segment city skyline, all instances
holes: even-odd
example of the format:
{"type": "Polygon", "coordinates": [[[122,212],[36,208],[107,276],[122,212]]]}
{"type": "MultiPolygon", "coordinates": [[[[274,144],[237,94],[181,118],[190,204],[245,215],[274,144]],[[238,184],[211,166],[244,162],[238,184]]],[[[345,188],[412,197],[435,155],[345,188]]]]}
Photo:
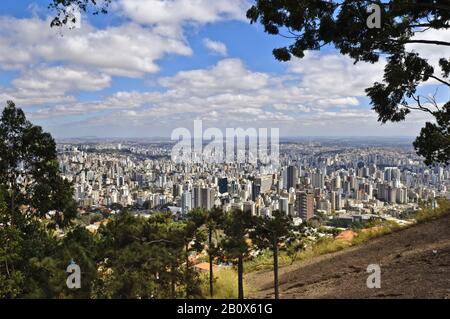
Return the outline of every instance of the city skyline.
{"type": "MultiPolygon", "coordinates": [[[[272,48],[289,42],[285,38],[263,34],[261,25],[250,25],[244,14],[250,3],[245,0],[235,0],[220,4],[206,5],[201,1],[190,5],[181,14],[169,14],[171,6],[158,1],[119,0],[111,7],[108,15],[83,15],[79,28],[67,29],[50,28],[51,12],[46,8],[47,1],[24,1],[19,4],[7,0],[0,17],[0,42],[2,49],[0,55],[0,96],[4,107],[6,100],[13,100],[24,109],[28,117],[58,138],[91,136],[104,137],[170,137],[172,130],[178,127],[189,127],[195,119],[202,119],[207,127],[279,127],[282,137],[316,136],[416,136],[426,120],[431,120],[424,112],[413,112],[405,122],[380,125],[363,90],[382,78],[384,63],[369,64],[362,62],[354,65],[352,59],[340,55],[334,48],[326,47],[321,52],[309,51],[303,60],[296,59],[288,63],[279,63],[272,55],[272,48]]],[[[409,48],[424,54],[434,66],[438,57],[447,55],[448,48],[431,49],[419,44],[409,44],[409,48]]],[[[444,103],[448,97],[436,82],[431,81],[418,89],[422,95],[436,94],[437,102],[444,103]]],[[[449,35],[444,31],[432,30],[437,39],[446,39],[449,35]]],[[[175,1],[173,5],[182,5],[182,1],[175,1]]]]}
{"type": "Polygon", "coordinates": [[[73,0],[3,0],[0,13],[0,254],[0,299],[31,299],[135,299],[171,314],[269,315],[285,308],[277,299],[282,299],[349,299],[450,299],[450,83],[450,0],[73,0]],[[180,300],[155,304],[158,299],[180,300]]]}

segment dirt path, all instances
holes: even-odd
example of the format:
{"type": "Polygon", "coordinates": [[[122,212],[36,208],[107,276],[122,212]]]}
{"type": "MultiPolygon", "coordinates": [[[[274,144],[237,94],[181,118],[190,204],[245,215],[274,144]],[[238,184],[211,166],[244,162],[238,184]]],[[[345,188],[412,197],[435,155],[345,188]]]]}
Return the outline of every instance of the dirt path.
{"type": "MultiPolygon", "coordinates": [[[[372,240],[368,243],[335,253],[322,256],[306,262],[292,265],[280,269],[280,298],[450,298],[450,215],[440,219],[428,222],[372,240]],[[367,289],[366,280],[369,275],[366,271],[368,264],[379,264],[381,268],[381,289],[367,289]]],[[[260,298],[273,298],[273,279],[272,270],[252,273],[246,276],[246,280],[255,292],[249,297],[260,298]]]]}

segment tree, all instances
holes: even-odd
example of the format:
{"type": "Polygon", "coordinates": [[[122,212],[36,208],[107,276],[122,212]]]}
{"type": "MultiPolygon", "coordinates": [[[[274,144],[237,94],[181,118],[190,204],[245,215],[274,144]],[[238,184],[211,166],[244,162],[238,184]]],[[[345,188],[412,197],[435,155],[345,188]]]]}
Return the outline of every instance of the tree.
{"type": "Polygon", "coordinates": [[[67,24],[76,22],[76,15],[74,14],[74,10],[78,10],[82,12],[86,12],[90,9],[93,9],[92,14],[96,15],[100,13],[106,13],[111,0],[105,0],[101,1],[95,0],[52,0],[48,8],[56,12],[55,17],[52,19],[51,24],[52,27],[60,27],[67,24]]]}
{"type": "Polygon", "coordinates": [[[244,267],[243,263],[244,259],[248,254],[250,250],[250,235],[254,227],[254,221],[253,217],[249,211],[244,212],[239,210],[233,210],[226,215],[224,222],[224,232],[226,236],[222,243],[223,248],[227,257],[237,263],[238,277],[238,298],[243,300],[244,296],[243,275],[244,271],[244,267]]]}
{"type": "Polygon", "coordinates": [[[40,217],[45,217],[53,211],[52,225],[67,226],[72,218],[76,216],[76,207],[73,197],[73,191],[70,183],[62,178],[59,172],[55,142],[49,133],[44,133],[41,127],[34,125],[27,120],[23,111],[15,106],[12,101],[8,101],[3,111],[0,121],[0,184],[5,186],[5,199],[8,205],[8,210],[10,215],[9,224],[13,225],[24,222],[25,218],[33,216],[40,217]]]}
{"type": "Polygon", "coordinates": [[[279,246],[282,242],[286,242],[293,234],[292,219],[287,215],[279,211],[274,211],[271,217],[261,217],[257,219],[255,232],[253,233],[255,246],[261,249],[271,248],[273,255],[274,287],[274,293],[275,299],[279,299],[278,265],[278,256],[279,246]]]}
{"type": "Polygon", "coordinates": [[[55,235],[54,230],[56,226],[67,228],[76,213],[76,209],[71,184],[60,176],[55,143],[50,134],[44,133],[40,127],[34,125],[27,120],[23,111],[15,106],[13,102],[8,101],[0,119],[0,239],[2,243],[0,250],[0,295],[6,298],[36,298],[77,297],[65,288],[66,266],[63,256],[63,250],[70,251],[55,235]]]}
{"type": "MultiPolygon", "coordinates": [[[[99,248],[102,253],[103,261],[100,262],[101,274],[102,279],[97,288],[99,298],[150,298],[154,296],[154,292],[158,290],[157,275],[160,264],[152,259],[153,251],[145,243],[148,239],[144,236],[146,224],[144,219],[135,217],[125,211],[106,224],[101,226],[99,230],[100,239],[99,248]]],[[[159,297],[163,297],[160,293],[159,297]]]]}
{"type": "Polygon", "coordinates": [[[184,227],[185,225],[183,236],[185,248],[186,276],[185,282],[186,286],[186,298],[190,298],[192,296],[199,295],[200,293],[197,288],[196,282],[197,276],[192,270],[190,266],[189,256],[190,252],[200,252],[204,249],[205,235],[200,228],[205,224],[207,217],[207,213],[202,209],[194,209],[187,213],[184,223],[184,227]],[[194,283],[190,282],[194,279],[194,283]]]}
{"type": "Polygon", "coordinates": [[[425,127],[422,129],[420,134],[414,142],[413,145],[418,150],[418,154],[425,157],[425,164],[430,165],[434,162],[439,162],[444,163],[448,162],[450,151],[450,101],[442,107],[442,111],[436,114],[436,123],[426,123],[425,127]]]}
{"type": "Polygon", "coordinates": [[[213,233],[217,231],[224,223],[224,215],[223,211],[218,208],[214,208],[207,212],[206,221],[206,225],[208,232],[208,246],[209,268],[209,283],[210,297],[214,296],[213,282],[214,284],[213,264],[214,256],[216,255],[218,248],[213,242],[213,233]]]}
{"type": "Polygon", "coordinates": [[[99,281],[98,276],[97,265],[101,258],[101,251],[98,250],[98,241],[97,236],[93,235],[86,229],[83,227],[77,226],[67,232],[60,243],[58,248],[59,252],[55,257],[58,261],[58,271],[63,270],[61,283],[63,283],[62,290],[62,297],[67,298],[77,298],[88,299],[92,297],[95,284],[99,281]],[[65,284],[67,273],[64,272],[66,268],[72,261],[79,265],[82,273],[81,284],[81,289],[68,289],[65,284]]]}
{"type": "Polygon", "coordinates": [[[98,261],[100,273],[96,286],[94,297],[103,298],[155,298],[200,297],[200,284],[197,274],[190,269],[188,265],[184,266],[189,250],[195,248],[189,247],[186,251],[186,243],[190,243],[193,237],[186,222],[174,221],[171,212],[153,214],[147,219],[136,217],[125,211],[114,218],[99,229],[99,254],[98,261]]]}
{"type": "Polygon", "coordinates": [[[440,74],[426,59],[415,52],[408,52],[405,45],[416,43],[439,47],[450,46],[449,42],[433,38],[432,30],[446,30],[450,28],[450,3],[446,0],[393,0],[389,1],[371,0],[326,1],[322,0],[298,0],[286,1],[256,0],[255,4],[247,11],[247,16],[252,23],[259,21],[267,33],[282,36],[292,41],[291,45],[272,50],[275,58],[281,61],[287,61],[294,57],[303,58],[306,50],[319,50],[325,46],[332,45],[339,50],[341,54],[350,56],[356,62],[362,61],[376,63],[384,55],[387,59],[383,81],[376,83],[366,91],[374,110],[378,113],[378,120],[383,123],[390,121],[397,122],[404,120],[412,110],[428,113],[436,119],[437,124],[427,123],[416,140],[414,146],[418,154],[424,156],[426,165],[435,162],[448,163],[450,159],[449,111],[448,103],[442,108],[433,97],[424,97],[417,93],[417,89],[420,84],[433,80],[440,84],[442,89],[448,92],[450,88],[450,59],[442,57],[439,62],[440,74]],[[375,4],[379,6],[381,12],[382,24],[381,28],[369,28],[366,22],[371,13],[367,9],[375,4]],[[418,39],[417,34],[425,35],[418,39]]]}
{"type": "Polygon", "coordinates": [[[6,204],[3,197],[3,192],[0,188],[0,241],[2,244],[0,247],[0,298],[5,299],[15,298],[21,295],[25,279],[25,276],[22,271],[16,270],[16,266],[21,260],[21,254],[22,240],[20,232],[17,228],[9,227],[5,227],[9,221],[9,218],[6,204]]]}

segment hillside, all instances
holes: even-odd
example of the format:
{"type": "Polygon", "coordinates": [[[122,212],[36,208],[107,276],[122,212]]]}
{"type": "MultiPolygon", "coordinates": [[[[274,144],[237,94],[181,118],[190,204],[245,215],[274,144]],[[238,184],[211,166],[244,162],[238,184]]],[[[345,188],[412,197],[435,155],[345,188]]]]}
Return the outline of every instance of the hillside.
{"type": "MultiPolygon", "coordinates": [[[[450,215],[439,219],[426,222],[370,241],[365,244],[334,253],[318,257],[308,261],[281,268],[280,273],[280,298],[450,298],[450,215]],[[365,286],[368,275],[366,269],[369,264],[381,264],[381,289],[369,289],[365,286]]],[[[251,284],[254,292],[251,297],[260,298],[273,298],[272,271],[267,270],[246,275],[246,281],[251,284]]]]}

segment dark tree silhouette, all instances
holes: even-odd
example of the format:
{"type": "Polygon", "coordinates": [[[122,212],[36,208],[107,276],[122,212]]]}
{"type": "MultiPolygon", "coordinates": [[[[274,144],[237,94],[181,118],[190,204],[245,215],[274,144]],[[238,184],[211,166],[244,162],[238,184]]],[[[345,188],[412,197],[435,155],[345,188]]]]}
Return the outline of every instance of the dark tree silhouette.
{"type": "Polygon", "coordinates": [[[209,283],[210,297],[214,297],[214,290],[213,286],[214,282],[213,263],[214,257],[217,253],[219,247],[213,243],[213,233],[215,232],[223,225],[225,216],[221,209],[217,208],[213,208],[213,209],[207,212],[206,221],[206,225],[208,233],[208,246],[209,268],[209,283]]]}
{"type": "Polygon", "coordinates": [[[249,211],[244,212],[239,210],[233,210],[226,215],[224,223],[224,232],[226,236],[222,243],[223,248],[227,257],[237,263],[238,279],[238,298],[243,300],[244,296],[243,276],[244,270],[244,259],[249,253],[251,246],[249,236],[254,228],[254,219],[249,211]]]}
{"type": "Polygon", "coordinates": [[[91,283],[96,276],[97,270],[93,255],[94,251],[92,238],[85,229],[76,228],[69,232],[70,221],[77,214],[71,184],[60,176],[55,144],[50,134],[44,133],[40,127],[34,125],[27,120],[23,111],[9,100],[0,117],[0,243],[0,298],[66,298],[89,297],[91,292],[91,283]],[[74,292],[69,290],[65,285],[66,274],[65,270],[72,257],[82,266],[86,280],[82,282],[82,288],[74,292]],[[56,225],[66,227],[66,236],[62,239],[56,238],[53,229],[56,225]]]}
{"type": "Polygon", "coordinates": [[[450,4],[448,0],[394,0],[390,1],[370,0],[327,1],[315,0],[294,0],[284,1],[259,0],[248,10],[247,15],[251,23],[260,22],[267,33],[282,36],[292,40],[292,45],[272,50],[275,58],[281,61],[289,61],[292,56],[303,58],[306,50],[318,50],[327,45],[332,45],[338,49],[341,54],[350,56],[356,62],[361,61],[376,63],[382,55],[387,57],[383,81],[375,84],[366,90],[374,110],[378,113],[381,123],[402,121],[413,110],[428,113],[436,118],[437,124],[427,123],[414,144],[418,154],[424,156],[426,165],[436,162],[448,163],[450,159],[450,141],[448,120],[449,110],[448,106],[440,107],[434,98],[424,97],[417,93],[417,86],[432,79],[441,85],[440,89],[449,92],[450,58],[442,57],[439,62],[440,72],[428,63],[425,57],[420,57],[416,52],[408,52],[405,44],[417,43],[438,47],[449,47],[450,43],[437,39],[417,39],[416,34],[427,34],[433,30],[448,30],[450,26],[450,4]],[[369,28],[366,23],[370,15],[366,9],[376,3],[381,9],[381,28],[369,28]]]}
{"type": "Polygon", "coordinates": [[[278,262],[278,257],[279,245],[283,242],[288,242],[290,237],[294,236],[294,228],[292,218],[278,211],[274,211],[272,217],[261,217],[256,220],[256,226],[255,231],[253,234],[254,243],[258,248],[263,249],[269,248],[273,254],[274,287],[274,293],[275,299],[279,299],[278,262]]]}
{"type": "Polygon", "coordinates": [[[8,101],[0,120],[0,184],[5,186],[5,197],[10,215],[10,224],[14,225],[28,216],[46,217],[48,213],[53,213],[53,223],[60,226],[67,226],[72,218],[76,216],[76,207],[73,198],[73,190],[71,184],[60,176],[55,142],[49,133],[43,132],[41,127],[34,125],[27,120],[23,111],[15,106],[12,101],[8,101]]]}
{"type": "Polygon", "coordinates": [[[100,13],[106,13],[111,0],[105,0],[101,1],[95,0],[52,0],[48,8],[55,12],[55,17],[52,19],[51,24],[52,27],[60,27],[67,24],[76,22],[76,17],[74,14],[74,9],[79,10],[82,12],[86,12],[90,9],[92,10],[92,14],[96,15],[100,13]]]}

